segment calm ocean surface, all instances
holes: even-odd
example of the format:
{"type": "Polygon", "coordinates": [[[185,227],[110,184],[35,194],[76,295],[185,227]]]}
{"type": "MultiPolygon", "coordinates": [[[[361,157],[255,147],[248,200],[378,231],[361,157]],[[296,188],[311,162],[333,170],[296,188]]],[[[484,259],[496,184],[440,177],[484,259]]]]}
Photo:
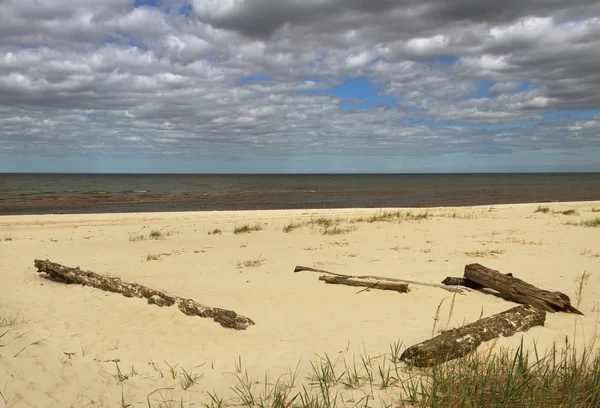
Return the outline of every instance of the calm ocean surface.
{"type": "Polygon", "coordinates": [[[600,200],[600,173],[539,173],[513,174],[343,174],[303,175],[115,175],[83,174],[0,174],[0,215],[17,214],[141,212],[170,211],[271,209],[409,207],[453,206],[540,202],[600,200]]]}

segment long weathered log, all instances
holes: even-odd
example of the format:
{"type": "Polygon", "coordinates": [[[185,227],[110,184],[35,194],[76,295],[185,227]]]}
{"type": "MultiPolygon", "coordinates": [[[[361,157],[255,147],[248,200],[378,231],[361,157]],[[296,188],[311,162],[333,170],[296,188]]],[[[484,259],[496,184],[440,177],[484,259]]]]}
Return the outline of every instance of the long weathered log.
{"type": "Polygon", "coordinates": [[[463,293],[463,290],[457,287],[453,287],[440,284],[427,283],[409,280],[399,279],[395,278],[374,276],[370,275],[356,276],[341,274],[336,273],[320,269],[310,267],[300,266],[296,266],[293,272],[299,272],[306,271],[319,273],[323,273],[335,276],[346,278],[369,279],[390,281],[391,282],[397,282],[416,285],[432,287],[443,289],[447,291],[454,292],[463,293]]]}
{"type": "Polygon", "coordinates": [[[410,291],[408,284],[388,281],[382,279],[380,280],[368,278],[343,277],[335,276],[320,276],[318,279],[331,284],[341,284],[349,286],[365,287],[382,290],[390,290],[403,293],[407,293],[410,291]]]}
{"type": "Polygon", "coordinates": [[[79,269],[65,266],[45,260],[37,260],[33,262],[39,273],[44,272],[54,279],[69,283],[74,283],[97,288],[102,290],[121,294],[126,297],[146,298],[149,304],[154,304],[160,306],[169,306],[176,305],[180,311],[187,315],[213,319],[224,327],[239,330],[244,330],[250,325],[256,324],[250,319],[237,314],[233,311],[205,306],[198,303],[191,299],[186,299],[171,295],[134,283],[126,282],[117,277],[109,277],[100,275],[90,271],[83,271],[79,269]]]}
{"type": "Polygon", "coordinates": [[[410,347],[401,354],[400,360],[418,367],[427,367],[464,356],[473,351],[483,342],[502,336],[508,337],[518,332],[523,332],[535,326],[544,326],[546,312],[527,306],[518,306],[504,312],[485,318],[459,328],[446,331],[435,337],[410,347]]]}
{"type": "MultiPolygon", "coordinates": [[[[473,289],[481,289],[485,287],[464,277],[446,277],[441,283],[445,285],[452,286],[462,286],[467,287],[473,289]]],[[[513,276],[512,273],[509,273],[505,276],[513,276]]]]}
{"type": "Polygon", "coordinates": [[[568,312],[583,315],[581,312],[571,305],[570,299],[567,295],[560,292],[552,292],[538,288],[515,277],[504,275],[497,271],[476,263],[465,266],[464,277],[469,280],[485,287],[493,289],[518,303],[534,306],[536,308],[550,312],[568,312]]]}

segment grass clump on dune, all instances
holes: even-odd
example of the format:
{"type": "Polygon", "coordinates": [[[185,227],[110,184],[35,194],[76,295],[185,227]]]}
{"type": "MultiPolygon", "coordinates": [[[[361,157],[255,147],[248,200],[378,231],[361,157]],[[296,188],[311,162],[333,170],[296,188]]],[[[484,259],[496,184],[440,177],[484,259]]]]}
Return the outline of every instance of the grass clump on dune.
{"type": "Polygon", "coordinates": [[[240,269],[244,267],[251,268],[256,268],[261,266],[266,260],[262,257],[262,253],[257,259],[253,259],[244,261],[237,262],[237,268],[240,269]]]}
{"type": "Polygon", "coordinates": [[[578,215],[579,213],[574,209],[569,209],[561,212],[561,214],[566,215],[578,215]]]}
{"type": "Polygon", "coordinates": [[[302,227],[302,225],[304,224],[291,222],[289,223],[283,227],[283,232],[287,233],[291,232],[296,229],[302,227]]]}
{"type": "Polygon", "coordinates": [[[250,224],[246,224],[239,226],[235,226],[234,229],[234,234],[238,234],[249,233],[255,231],[260,231],[264,228],[258,223],[257,223],[253,226],[248,225],[250,224]]]}
{"type": "Polygon", "coordinates": [[[580,226],[587,227],[600,227],[600,216],[596,218],[591,220],[587,220],[576,222],[570,222],[572,221],[565,223],[568,225],[580,226]]]}

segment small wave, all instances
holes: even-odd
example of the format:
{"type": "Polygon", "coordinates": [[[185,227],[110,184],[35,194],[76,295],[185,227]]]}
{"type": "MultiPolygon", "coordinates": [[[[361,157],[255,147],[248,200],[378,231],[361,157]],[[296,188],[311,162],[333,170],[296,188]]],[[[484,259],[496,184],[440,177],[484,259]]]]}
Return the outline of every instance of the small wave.
{"type": "Polygon", "coordinates": [[[145,190],[133,190],[133,192],[138,193],[146,193],[149,191],[145,190]]]}

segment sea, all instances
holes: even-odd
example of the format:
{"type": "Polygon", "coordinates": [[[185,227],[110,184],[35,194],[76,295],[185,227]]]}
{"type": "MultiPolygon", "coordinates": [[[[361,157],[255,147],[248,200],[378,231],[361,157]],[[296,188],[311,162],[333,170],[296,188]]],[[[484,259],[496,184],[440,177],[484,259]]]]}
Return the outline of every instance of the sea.
{"type": "Polygon", "coordinates": [[[600,200],[600,173],[514,173],[472,174],[13,174],[0,174],[0,215],[112,213],[232,210],[291,209],[425,207],[487,205],[517,203],[539,203],[600,200]]]}

